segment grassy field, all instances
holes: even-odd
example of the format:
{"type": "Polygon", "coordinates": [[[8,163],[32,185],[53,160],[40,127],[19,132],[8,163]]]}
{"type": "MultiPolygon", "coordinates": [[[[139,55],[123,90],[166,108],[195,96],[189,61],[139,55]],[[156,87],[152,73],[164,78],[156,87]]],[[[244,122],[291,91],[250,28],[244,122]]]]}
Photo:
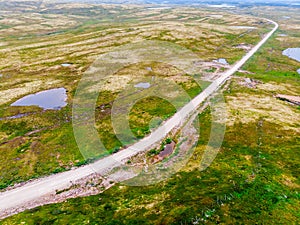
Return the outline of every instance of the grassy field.
{"type": "MultiPolygon", "coordinates": [[[[299,208],[300,204],[299,156],[300,142],[299,136],[300,130],[299,107],[284,102],[273,97],[274,94],[300,95],[300,77],[295,70],[300,67],[299,63],[289,59],[280,53],[287,47],[295,47],[299,42],[299,34],[295,27],[299,24],[300,18],[294,9],[286,9],[279,14],[276,8],[258,8],[246,11],[259,16],[264,15],[279,21],[280,29],[275,35],[244,67],[249,73],[237,73],[223,90],[228,109],[228,117],[225,138],[220,151],[211,166],[204,171],[199,171],[199,163],[210,134],[211,118],[209,108],[199,114],[201,135],[197,147],[187,165],[169,179],[154,185],[143,187],[131,187],[118,184],[99,195],[73,199],[61,203],[35,208],[3,220],[1,224],[172,224],[229,224],[300,224],[299,208]],[[257,80],[256,88],[248,88],[243,81],[245,77],[257,80]],[[293,16],[289,21],[280,18],[287,13],[293,16]],[[288,37],[279,37],[279,33],[286,33],[288,37]]],[[[107,11],[105,23],[99,24],[88,20],[81,24],[54,35],[49,44],[48,37],[32,35],[32,38],[19,41],[16,34],[10,34],[2,40],[10,44],[6,47],[0,47],[0,54],[8,54],[7,59],[2,59],[0,73],[5,74],[4,81],[1,85],[1,93],[12,88],[20,91],[1,99],[0,118],[22,113],[29,112],[35,113],[19,119],[0,121],[1,177],[1,188],[27,179],[65,170],[85,162],[77,148],[72,132],[71,119],[71,104],[59,111],[48,111],[44,112],[36,107],[12,107],[8,105],[21,96],[48,88],[63,86],[67,88],[70,104],[78,82],[83,72],[93,61],[97,55],[109,51],[112,47],[136,40],[166,40],[179,44],[192,50],[204,61],[210,61],[217,58],[226,58],[229,63],[233,63],[246,52],[241,49],[235,48],[237,44],[245,43],[252,45],[259,41],[261,32],[266,32],[266,24],[250,32],[246,30],[232,29],[231,26],[257,26],[260,20],[233,14],[196,9],[184,10],[179,8],[149,11],[136,6],[131,8],[95,9],[95,13],[102,10],[107,11]],[[117,11],[121,16],[122,23],[116,23],[110,11],[117,11]],[[37,81],[35,89],[26,89],[26,83],[37,81]],[[71,68],[62,68],[58,65],[65,62],[73,63],[71,68]],[[6,48],[10,49],[18,48],[18,55],[10,51],[5,52],[6,48]],[[24,63],[18,67],[14,64],[19,58],[24,63]],[[217,19],[211,15],[222,15],[217,19]],[[38,46],[30,46],[36,42],[38,46]]],[[[152,126],[157,126],[160,122],[157,118],[165,119],[176,112],[174,107],[160,98],[150,98],[138,102],[129,114],[131,128],[137,139],[149,133],[152,126]],[[163,106],[158,110],[157,105],[163,106]]],[[[97,101],[96,116],[96,124],[102,141],[107,149],[114,150],[122,145],[113,132],[110,115],[113,102],[119,92],[112,90],[102,90],[97,101]]],[[[202,90],[193,79],[182,79],[183,73],[180,79],[174,78],[177,83],[182,86],[192,98],[202,90]]],[[[146,65],[135,65],[119,72],[116,76],[133,73],[146,65]]],[[[159,76],[163,76],[158,64],[152,72],[159,76]]],[[[212,68],[202,73],[214,73],[216,69],[212,68]]],[[[203,81],[204,87],[209,82],[203,81]]]]}

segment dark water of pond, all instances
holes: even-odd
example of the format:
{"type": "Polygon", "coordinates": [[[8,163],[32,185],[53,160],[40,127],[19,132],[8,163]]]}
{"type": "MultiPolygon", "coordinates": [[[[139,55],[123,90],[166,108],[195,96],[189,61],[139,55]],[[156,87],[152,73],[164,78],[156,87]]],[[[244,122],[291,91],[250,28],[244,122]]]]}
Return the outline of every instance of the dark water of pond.
{"type": "Polygon", "coordinates": [[[57,89],[52,89],[44,91],[43,91],[33,94],[28,95],[22,98],[11,104],[11,106],[30,106],[35,105],[40,107],[44,109],[52,109],[57,110],[67,105],[67,98],[66,89],[64,88],[55,88],[57,89]]]}

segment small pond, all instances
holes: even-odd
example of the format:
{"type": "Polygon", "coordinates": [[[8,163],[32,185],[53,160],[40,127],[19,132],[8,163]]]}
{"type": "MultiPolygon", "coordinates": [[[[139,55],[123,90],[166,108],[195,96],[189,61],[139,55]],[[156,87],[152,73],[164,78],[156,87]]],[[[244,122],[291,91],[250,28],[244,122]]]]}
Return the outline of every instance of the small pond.
{"type": "Polygon", "coordinates": [[[297,70],[298,74],[300,74],[300,68],[297,70]]]}
{"type": "Polygon", "coordinates": [[[282,54],[289,57],[290,58],[295,60],[299,62],[300,62],[300,48],[289,48],[285,50],[284,50],[282,54]]]}
{"type": "Polygon", "coordinates": [[[57,110],[67,105],[67,101],[66,103],[67,98],[66,89],[64,88],[55,88],[57,89],[52,89],[44,91],[43,91],[33,94],[28,95],[18,100],[12,104],[10,105],[13,106],[31,106],[35,105],[40,107],[44,109],[53,109],[57,110]]]}
{"type": "Polygon", "coordinates": [[[147,82],[146,83],[140,82],[142,83],[139,83],[133,86],[137,88],[142,88],[146,89],[150,87],[151,85],[151,84],[147,82]]]}
{"type": "Polygon", "coordinates": [[[223,64],[228,65],[228,63],[226,59],[222,58],[215,60],[212,61],[223,64]]]}

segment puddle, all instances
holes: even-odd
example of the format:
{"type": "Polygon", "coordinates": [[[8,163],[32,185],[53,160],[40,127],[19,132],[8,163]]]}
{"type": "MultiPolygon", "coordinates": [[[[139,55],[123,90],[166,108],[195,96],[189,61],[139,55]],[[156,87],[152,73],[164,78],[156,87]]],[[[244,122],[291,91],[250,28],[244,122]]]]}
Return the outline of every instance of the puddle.
{"type": "Polygon", "coordinates": [[[287,37],[289,35],[285,34],[278,34],[279,37],[287,37]]]}
{"type": "Polygon", "coordinates": [[[3,77],[3,74],[0,74],[0,78],[3,77]]]}
{"type": "Polygon", "coordinates": [[[145,69],[149,71],[152,71],[152,67],[146,67],[145,69]]]}
{"type": "Polygon", "coordinates": [[[43,91],[33,94],[28,95],[18,100],[12,104],[10,105],[13,106],[30,106],[35,105],[40,107],[44,109],[53,109],[57,110],[67,105],[66,100],[67,100],[66,89],[64,88],[58,88],[56,89],[52,89],[44,91],[43,91]]]}
{"type": "Polygon", "coordinates": [[[61,64],[61,66],[66,67],[68,67],[72,65],[73,64],[68,63],[65,63],[61,64]]]}
{"type": "Polygon", "coordinates": [[[288,57],[297,61],[300,62],[300,48],[289,48],[285,50],[282,53],[283,55],[288,56],[288,57]]]}
{"type": "Polygon", "coordinates": [[[215,62],[223,64],[228,65],[228,63],[226,59],[222,58],[215,60],[212,61],[215,62]]]}
{"type": "Polygon", "coordinates": [[[134,87],[139,88],[144,88],[145,89],[150,88],[151,84],[147,82],[148,83],[144,83],[142,82],[140,83],[139,83],[135,85],[134,86],[134,87]]]}

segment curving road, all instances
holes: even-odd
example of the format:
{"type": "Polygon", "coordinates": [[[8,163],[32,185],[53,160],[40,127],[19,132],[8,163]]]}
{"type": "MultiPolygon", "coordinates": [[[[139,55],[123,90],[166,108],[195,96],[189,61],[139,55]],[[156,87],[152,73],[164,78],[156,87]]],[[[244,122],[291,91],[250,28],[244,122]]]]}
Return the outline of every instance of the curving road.
{"type": "Polygon", "coordinates": [[[147,150],[154,144],[161,140],[173,129],[181,124],[187,117],[193,113],[206,98],[219,89],[221,85],[243,65],[244,65],[246,61],[254,55],[261,47],[274,33],[278,29],[278,25],[275,21],[268,20],[269,22],[274,24],[275,26],[268,34],[239,61],[230,69],[225,72],[208,87],[185,106],[150,135],[131,146],[117,153],[99,160],[92,164],[88,165],[69,171],[32,181],[20,187],[4,192],[0,193],[0,218],[8,216],[5,211],[10,209],[23,207],[27,203],[35,200],[47,194],[55,193],[55,190],[59,190],[68,187],[71,182],[87,176],[95,172],[102,174],[104,174],[113,168],[121,165],[123,161],[140,152],[147,150]]]}

